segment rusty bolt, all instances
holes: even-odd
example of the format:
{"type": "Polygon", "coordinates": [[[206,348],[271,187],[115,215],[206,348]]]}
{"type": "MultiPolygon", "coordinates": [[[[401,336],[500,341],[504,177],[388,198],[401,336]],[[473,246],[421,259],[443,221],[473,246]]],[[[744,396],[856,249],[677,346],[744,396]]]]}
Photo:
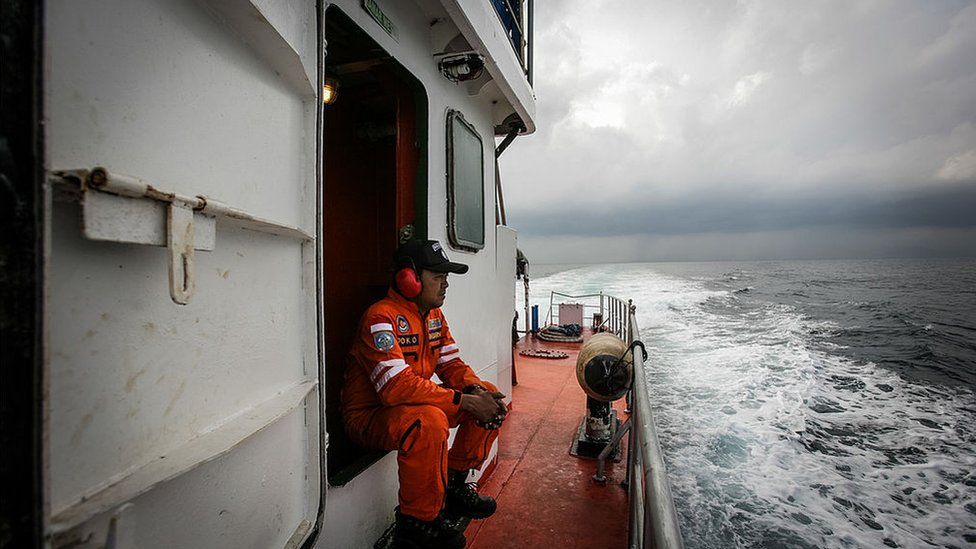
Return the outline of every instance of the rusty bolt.
{"type": "Polygon", "coordinates": [[[101,167],[95,167],[91,172],[89,178],[89,184],[94,187],[100,188],[106,185],[108,181],[108,175],[107,170],[101,167]]]}

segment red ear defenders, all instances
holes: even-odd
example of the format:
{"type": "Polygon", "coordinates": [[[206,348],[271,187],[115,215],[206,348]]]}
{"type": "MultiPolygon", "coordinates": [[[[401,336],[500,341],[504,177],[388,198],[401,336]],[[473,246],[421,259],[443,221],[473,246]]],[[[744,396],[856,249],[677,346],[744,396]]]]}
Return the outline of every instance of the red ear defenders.
{"type": "Polygon", "coordinates": [[[414,298],[420,295],[422,288],[422,283],[417,271],[411,261],[409,265],[404,265],[399,268],[395,274],[395,284],[398,291],[407,298],[414,298]]]}

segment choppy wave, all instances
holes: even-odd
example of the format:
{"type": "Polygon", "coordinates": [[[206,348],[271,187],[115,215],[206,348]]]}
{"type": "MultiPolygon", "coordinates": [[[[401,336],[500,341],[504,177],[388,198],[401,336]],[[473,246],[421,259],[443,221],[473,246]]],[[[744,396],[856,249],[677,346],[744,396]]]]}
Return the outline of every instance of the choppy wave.
{"type": "Polygon", "coordinates": [[[798,276],[774,291],[762,286],[772,280],[763,266],[729,271],[712,267],[680,276],[661,272],[660,266],[589,267],[559,273],[537,283],[534,302],[547,300],[549,287],[580,293],[603,290],[635,299],[644,341],[651,355],[650,390],[687,547],[961,547],[976,542],[976,402],[966,349],[974,343],[967,318],[945,322],[926,319],[873,292],[839,291],[865,285],[883,287],[887,281],[857,273],[841,283],[829,276],[798,276]],[[927,367],[938,371],[938,380],[925,373],[927,367]]]}

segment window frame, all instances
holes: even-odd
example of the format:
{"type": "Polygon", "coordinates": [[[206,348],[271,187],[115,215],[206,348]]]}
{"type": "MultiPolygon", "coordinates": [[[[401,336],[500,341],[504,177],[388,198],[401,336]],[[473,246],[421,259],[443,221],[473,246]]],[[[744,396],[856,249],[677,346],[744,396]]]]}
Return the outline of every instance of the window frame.
{"type": "Polygon", "coordinates": [[[468,122],[459,110],[449,109],[447,113],[446,136],[447,168],[446,172],[447,204],[448,209],[447,226],[448,239],[452,248],[476,253],[486,246],[487,237],[485,206],[485,160],[484,141],[474,125],[468,122]],[[457,200],[455,184],[455,167],[454,138],[455,121],[459,122],[464,128],[468,129],[477,140],[480,146],[480,163],[479,170],[481,182],[480,188],[481,204],[480,202],[482,242],[475,242],[459,237],[457,229],[457,200]]]}

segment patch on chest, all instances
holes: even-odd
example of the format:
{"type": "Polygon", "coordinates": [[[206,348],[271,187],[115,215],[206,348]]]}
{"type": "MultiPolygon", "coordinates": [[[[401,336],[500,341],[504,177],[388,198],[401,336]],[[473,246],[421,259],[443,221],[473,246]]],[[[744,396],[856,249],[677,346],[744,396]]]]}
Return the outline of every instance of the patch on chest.
{"type": "Polygon", "coordinates": [[[400,333],[405,333],[410,330],[410,326],[406,318],[402,315],[398,315],[396,318],[397,328],[400,333]]]}

